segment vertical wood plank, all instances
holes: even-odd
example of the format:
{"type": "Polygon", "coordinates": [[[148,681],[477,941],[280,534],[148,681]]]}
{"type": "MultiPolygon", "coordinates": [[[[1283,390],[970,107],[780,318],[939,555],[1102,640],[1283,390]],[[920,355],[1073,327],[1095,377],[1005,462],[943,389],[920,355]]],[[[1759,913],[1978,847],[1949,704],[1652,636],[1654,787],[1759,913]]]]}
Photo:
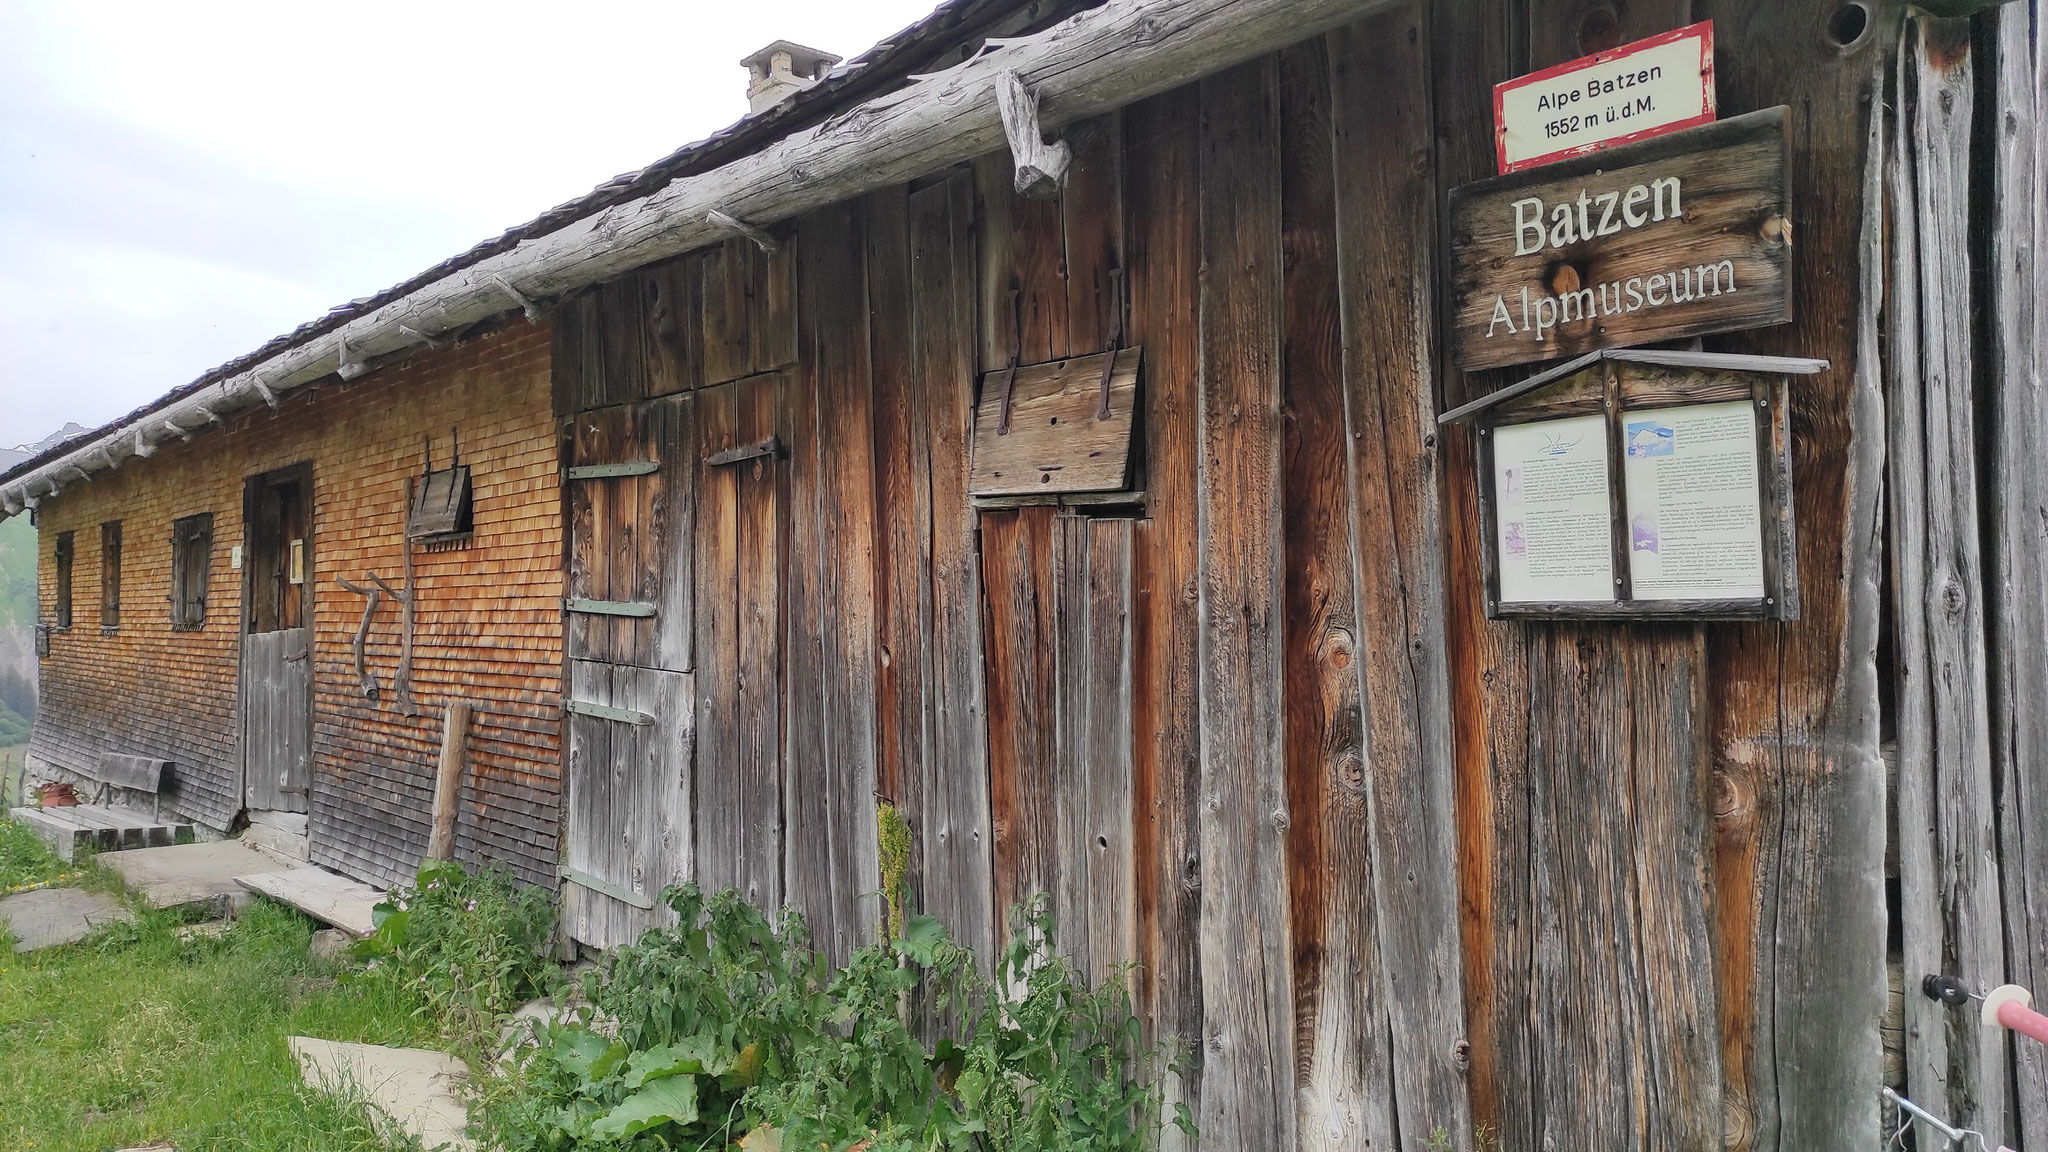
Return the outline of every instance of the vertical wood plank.
{"type": "MultiPolygon", "coordinates": [[[[1988,304],[1994,336],[1989,345],[1988,413],[1990,565],[1992,767],[1999,794],[2009,980],[2034,989],[2048,981],[2048,912],[2040,905],[2048,891],[2048,794],[2033,767],[2048,761],[2048,678],[2048,532],[2043,532],[2048,496],[2048,405],[2048,266],[2048,149],[2043,143],[2044,93],[2048,93],[2048,40],[2041,37],[2039,3],[2002,6],[1992,19],[1992,148],[1988,304]]],[[[2048,1142],[2048,1048],[2015,1043],[2017,1133],[2023,1146],[2048,1142]]]]}
{"type": "Polygon", "coordinates": [[[921,792],[925,806],[918,836],[925,875],[922,906],[989,964],[996,940],[988,760],[983,679],[981,597],[977,516],[966,495],[977,364],[977,277],[972,174],[957,172],[911,196],[910,213],[913,396],[926,413],[929,441],[931,657],[927,712],[931,745],[921,792]]]}
{"type": "Polygon", "coordinates": [[[820,949],[842,962],[855,947],[873,938],[879,919],[875,824],[874,549],[871,393],[864,258],[864,214],[858,204],[824,210],[804,220],[799,260],[801,364],[799,389],[814,407],[815,490],[797,497],[816,506],[816,605],[818,666],[817,724],[826,754],[790,764],[789,893],[804,906],[820,949]]]}
{"type": "Polygon", "coordinates": [[[657,472],[640,479],[651,490],[650,529],[651,550],[643,551],[644,598],[658,608],[652,620],[654,632],[644,665],[674,671],[694,671],[696,662],[695,631],[696,594],[694,549],[700,467],[697,460],[699,405],[688,395],[648,403],[643,434],[649,458],[661,465],[657,472]]]}
{"type": "MultiPolygon", "coordinates": [[[[1183,1044],[1186,1068],[1163,1085],[1167,1106],[1198,1101],[1204,1054],[1199,956],[1200,932],[1199,755],[1197,547],[1199,201],[1197,197],[1199,90],[1191,84],[1125,109],[1124,117],[1130,342],[1146,348],[1140,397],[1145,419],[1140,444],[1148,516],[1133,527],[1133,852],[1138,1001],[1153,1037],[1183,1044]]],[[[1170,1127],[1161,1139],[1168,1148],[1179,1148],[1180,1134],[1170,1127]]]]}
{"type": "Polygon", "coordinates": [[[825,480],[820,463],[815,299],[826,289],[820,282],[830,241],[827,230],[845,224],[843,212],[834,218],[820,213],[800,222],[798,236],[799,364],[784,395],[781,435],[789,452],[783,503],[787,520],[787,554],[782,566],[786,597],[780,707],[784,828],[782,877],[785,904],[801,911],[808,921],[814,944],[826,944],[831,927],[827,823],[829,808],[821,778],[829,769],[823,718],[823,631],[829,619],[823,600],[823,541],[820,507],[825,480]]]}
{"type": "Polygon", "coordinates": [[[1063,355],[1086,355],[1105,348],[1114,307],[1121,307],[1121,300],[1113,297],[1111,271],[1123,268],[1121,200],[1121,116],[1110,113],[1071,125],[1062,134],[1073,150],[1073,160],[1059,200],[1063,238],[1063,269],[1067,331],[1063,355]]]}
{"type": "MultiPolygon", "coordinates": [[[[1909,17],[1899,60],[1896,147],[1892,151],[1894,220],[1887,397],[1895,655],[1900,907],[1905,973],[1959,972],[1980,983],[2002,970],[2005,957],[1991,765],[1975,430],[1972,270],[1952,255],[1970,247],[1972,116],[1975,83],[1970,21],[1909,17]]],[[[1912,1098],[1996,1144],[2007,1135],[2007,1039],[1972,1017],[1909,991],[1905,1011],[1907,1089],[1912,1098]]]]}
{"type": "Polygon", "coordinates": [[[1706,635],[1699,627],[1670,626],[1631,650],[1626,663],[1632,728],[1626,756],[1630,765],[1629,825],[1633,827],[1634,919],[1642,961],[1640,993],[1646,1006],[1644,1034],[1649,1059],[1630,1068],[1642,1083],[1652,1115],[1649,1144],[1676,1147],[1716,1148],[1723,1143],[1725,1124],[1713,929],[1708,901],[1712,876],[1710,728],[1707,724],[1706,635]]]}
{"type": "Polygon", "coordinates": [[[1016,313],[1009,294],[1017,286],[1013,263],[1012,210],[1012,161],[1006,149],[979,156],[970,166],[977,210],[970,218],[975,221],[979,257],[976,299],[979,319],[977,354],[981,372],[997,370],[1007,365],[1016,329],[1016,313]]]}
{"type": "MultiPolygon", "coordinates": [[[[1299,1082],[1295,1099],[1301,1149],[1394,1147],[1395,1105],[1379,941],[1374,928],[1372,841],[1359,669],[1360,627],[1351,567],[1352,541],[1339,292],[1339,236],[1333,163],[1331,67],[1322,38],[1279,53],[1281,209],[1285,304],[1282,358],[1285,631],[1283,656],[1290,904],[1295,1012],[1293,1060],[1299,1082]]],[[[1377,532],[1357,544],[1365,548],[1392,547],[1391,533],[1377,532]]],[[[1331,38],[1339,61],[1352,43],[1331,38]]]]}
{"type": "MultiPolygon", "coordinates": [[[[1473,1125],[1496,1134],[1503,1148],[1535,1148],[1531,1002],[1525,973],[1536,915],[1531,899],[1528,788],[1528,661],[1532,626],[1517,622],[1488,622],[1485,613],[1474,432],[1469,424],[1440,428],[1443,456],[1447,664],[1462,671],[1450,681],[1458,813],[1461,937],[1471,1061],[1470,1075],[1473,1125]]],[[[1492,85],[1526,71],[1526,7],[1492,0],[1440,0],[1427,9],[1438,221],[1449,189],[1495,173],[1494,140],[1481,126],[1492,124],[1492,85]]],[[[1441,347],[1436,358],[1440,410],[1475,397],[1505,381],[1460,373],[1441,347]]],[[[1446,283],[1439,263],[1436,284],[1446,283]]]]}
{"type": "Polygon", "coordinates": [[[749,251],[753,245],[746,240],[733,237],[705,251],[703,262],[702,296],[704,373],[707,384],[731,381],[752,372],[753,349],[750,331],[751,309],[748,297],[749,251]]]}
{"type": "Polygon", "coordinates": [[[629,275],[601,284],[594,293],[600,313],[598,331],[601,338],[603,366],[603,406],[636,403],[647,396],[647,368],[638,277],[629,275]]]}
{"type": "Polygon", "coordinates": [[[1131,665],[1131,519],[1080,520],[1086,531],[1089,560],[1085,607],[1089,645],[1087,673],[1089,721],[1084,731],[1089,784],[1079,838],[1068,858],[1086,861],[1086,885],[1070,905],[1089,927],[1090,945],[1086,958],[1091,979],[1099,983],[1135,958],[1134,876],[1131,843],[1133,819],[1131,665]]]}
{"type": "Polygon", "coordinates": [[[689,464],[699,477],[698,513],[694,533],[697,646],[706,655],[706,673],[698,688],[695,806],[698,822],[696,873],[707,892],[740,887],[740,861],[748,831],[740,795],[739,747],[744,739],[739,700],[744,680],[735,665],[744,640],[740,613],[739,468],[707,466],[704,457],[738,443],[737,385],[721,385],[699,391],[698,441],[689,464]]]}
{"type": "MultiPolygon", "coordinates": [[[[733,883],[750,902],[762,909],[779,909],[784,899],[783,739],[781,663],[784,650],[784,568],[789,527],[787,520],[787,465],[766,456],[737,465],[737,724],[733,815],[738,842],[733,883]]],[[[757,443],[783,428],[781,398],[789,384],[789,375],[776,372],[739,381],[737,443],[757,443]]]]}
{"type": "Polygon", "coordinates": [[[764,283],[757,289],[756,309],[758,317],[754,332],[756,348],[755,357],[757,370],[764,371],[784,368],[794,364],[797,358],[795,255],[791,244],[785,243],[775,252],[762,258],[764,283]]]}
{"type": "MultiPolygon", "coordinates": [[[[1056,787],[1057,659],[1057,578],[1053,542],[1057,508],[1043,506],[984,513],[981,528],[990,791],[994,841],[994,898],[999,917],[1037,893],[1053,893],[1059,866],[1056,787]]],[[[996,926],[1006,941],[1007,921],[996,926]]]]}
{"type": "MultiPolygon", "coordinates": [[[[569,738],[565,789],[564,864],[571,869],[597,875],[607,874],[613,866],[607,852],[614,838],[603,835],[613,822],[617,782],[613,778],[612,725],[603,720],[571,713],[568,718],[569,738]]],[[[612,934],[606,920],[609,901],[581,886],[568,885],[564,893],[565,928],[574,939],[600,947],[612,934]]],[[[610,699],[610,666],[573,658],[568,664],[568,699],[588,701],[610,699]]]]}
{"type": "Polygon", "coordinates": [[[1869,1147],[1879,1140],[1880,1018],[1885,1003],[1884,778],[1878,747],[1877,638],[1884,441],[1877,322],[1883,298],[1875,81],[1894,25],[1877,18],[1869,35],[1844,49],[1829,41],[1811,8],[1694,0],[1692,16],[1716,21],[1718,99],[1724,115],[1785,103],[1798,109],[1802,129],[1790,142],[1791,197],[1801,219],[1792,272],[1801,305],[1792,324],[1715,339],[1720,350],[1826,357],[1833,367],[1793,388],[1794,497],[1802,581],[1800,622],[1716,628],[1709,643],[1718,829],[1715,869],[1728,1123],[1735,1148],[1869,1147]]]}
{"type": "Polygon", "coordinates": [[[1472,1138],[1463,1039],[1466,1026],[1459,931],[1458,838],[1447,627],[1448,601],[1431,326],[1433,186],[1423,6],[1411,2],[1329,35],[1328,42],[1337,198],[1335,255],[1343,353],[1343,428],[1359,626],[1352,653],[1365,709],[1363,766],[1370,866],[1359,873],[1371,892],[1369,920],[1379,951],[1398,1130],[1407,1146],[1438,1131],[1459,1147],[1472,1138]]]}
{"type": "Polygon", "coordinates": [[[655,398],[697,388],[702,379],[701,277],[697,272],[695,258],[686,256],[651,266],[635,274],[640,290],[648,397],[655,398]]]}
{"type": "Polygon", "coordinates": [[[1270,57],[1201,81],[1201,236],[1204,263],[1214,271],[1201,288],[1201,444],[1199,488],[1202,912],[1201,973],[1206,1051],[1200,1113],[1203,1139],[1223,1148],[1295,1145],[1290,959],[1285,848],[1289,814],[1282,766],[1279,368],[1282,284],[1276,74],[1270,57]]]}
{"type": "Polygon", "coordinates": [[[1129,841],[1131,824],[1129,661],[1129,521],[1066,516],[1054,520],[1053,572],[1055,581],[1055,745],[1050,773],[1055,820],[1051,883],[1062,951],[1091,982],[1103,981],[1133,956],[1129,841]]]}
{"type": "MultiPolygon", "coordinates": [[[[913,828],[921,821],[927,738],[924,725],[929,633],[929,487],[925,407],[913,392],[910,365],[913,317],[909,301],[908,193],[901,185],[869,194],[866,264],[874,403],[873,420],[876,565],[878,786],[881,794],[895,801],[913,828]]],[[[919,844],[912,836],[912,891],[920,889],[919,844]]]]}

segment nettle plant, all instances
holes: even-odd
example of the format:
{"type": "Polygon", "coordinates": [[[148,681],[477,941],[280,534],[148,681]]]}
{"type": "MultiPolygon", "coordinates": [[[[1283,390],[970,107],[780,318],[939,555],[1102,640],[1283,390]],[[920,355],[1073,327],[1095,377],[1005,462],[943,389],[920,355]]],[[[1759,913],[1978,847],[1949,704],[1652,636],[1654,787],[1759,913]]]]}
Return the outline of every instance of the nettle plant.
{"type": "Polygon", "coordinates": [[[788,912],[773,922],[729,891],[708,899],[688,886],[665,893],[679,924],[648,933],[587,980],[590,1005],[575,1019],[537,1029],[538,1047],[482,1102],[482,1125],[492,1142],[512,1152],[561,1152],[582,1148],[665,1149],[785,1148],[854,1152],[1137,1152],[1154,1146],[1160,1129],[1159,1077],[1167,1055],[1144,1044],[1122,973],[1093,989],[1054,951],[1053,922],[1040,903],[1017,912],[1010,945],[985,979],[970,951],[954,943],[930,916],[893,916],[885,942],[860,949],[838,970],[810,949],[802,919],[788,912]]]}
{"type": "Polygon", "coordinates": [[[419,999],[421,1012],[439,1020],[458,1041],[481,1046],[501,1018],[527,1000],[549,994],[563,981],[548,954],[556,917],[547,891],[518,885],[510,875],[496,868],[472,874],[455,862],[435,861],[422,866],[412,884],[394,888],[374,912],[375,932],[354,946],[355,956],[372,961],[360,978],[394,982],[419,999]]]}

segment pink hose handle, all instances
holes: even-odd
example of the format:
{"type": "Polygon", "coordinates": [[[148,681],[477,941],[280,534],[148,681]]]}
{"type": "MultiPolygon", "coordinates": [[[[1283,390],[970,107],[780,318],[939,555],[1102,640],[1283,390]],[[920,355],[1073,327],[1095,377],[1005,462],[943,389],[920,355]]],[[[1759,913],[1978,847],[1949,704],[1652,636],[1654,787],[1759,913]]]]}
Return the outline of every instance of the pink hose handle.
{"type": "Polygon", "coordinates": [[[2034,1011],[2022,1001],[2009,1000],[1996,1007],[1996,1020],[1999,1025],[2048,1045],[2048,1017],[2034,1011]]]}

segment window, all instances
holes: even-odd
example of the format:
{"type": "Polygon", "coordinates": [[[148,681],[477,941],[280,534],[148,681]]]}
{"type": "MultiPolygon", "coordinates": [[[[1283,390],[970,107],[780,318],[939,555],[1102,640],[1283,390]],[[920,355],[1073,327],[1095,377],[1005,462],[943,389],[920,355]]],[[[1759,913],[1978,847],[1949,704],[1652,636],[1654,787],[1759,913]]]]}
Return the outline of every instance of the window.
{"type": "Polygon", "coordinates": [[[55,571],[56,579],[55,602],[55,626],[61,629],[71,628],[73,621],[72,579],[74,547],[74,532],[67,531],[58,534],[55,549],[55,571]]]}
{"type": "Polygon", "coordinates": [[[109,521],[101,525],[101,593],[101,625],[103,629],[117,628],[119,624],[121,572],[122,528],[120,521],[109,521]]]}
{"type": "Polygon", "coordinates": [[[206,601],[211,565],[212,513],[203,513],[182,518],[174,522],[172,537],[171,622],[173,630],[184,631],[202,629],[206,615],[206,601]]]}

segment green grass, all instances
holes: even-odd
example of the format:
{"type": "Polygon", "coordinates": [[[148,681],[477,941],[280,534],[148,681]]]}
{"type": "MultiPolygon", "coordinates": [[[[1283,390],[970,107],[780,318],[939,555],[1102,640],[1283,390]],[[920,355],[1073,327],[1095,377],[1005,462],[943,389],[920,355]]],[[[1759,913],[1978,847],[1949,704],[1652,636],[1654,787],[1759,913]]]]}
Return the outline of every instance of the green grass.
{"type": "Polygon", "coordinates": [[[36,834],[24,826],[0,816],[0,896],[25,886],[56,880],[79,870],[58,860],[36,834]]]}
{"type": "MultiPolygon", "coordinates": [[[[115,926],[78,945],[18,956],[0,939],[0,1148],[38,1152],[98,1152],[153,1140],[170,1140],[182,1152],[231,1149],[237,1152],[388,1152],[363,1110],[305,1092],[285,1042],[288,1035],[399,1045],[432,1045],[433,1024],[414,1012],[417,1003],[386,983],[353,981],[307,957],[312,923],[290,909],[260,902],[220,938],[180,939],[178,915],[142,910],[133,928],[115,926]]],[[[53,863],[17,862],[19,832],[0,819],[0,854],[23,875],[53,863]]]]}

